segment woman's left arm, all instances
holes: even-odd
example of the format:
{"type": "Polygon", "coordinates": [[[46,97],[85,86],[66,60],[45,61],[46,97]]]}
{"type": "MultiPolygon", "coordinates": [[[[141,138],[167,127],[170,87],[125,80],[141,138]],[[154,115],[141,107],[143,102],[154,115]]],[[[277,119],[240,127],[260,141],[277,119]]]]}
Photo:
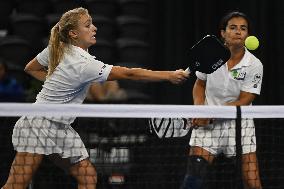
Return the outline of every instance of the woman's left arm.
{"type": "Polygon", "coordinates": [[[47,72],[44,66],[43,66],[38,62],[36,58],[35,58],[31,60],[25,67],[24,71],[33,77],[41,81],[45,81],[47,74],[47,72]]]}
{"type": "Polygon", "coordinates": [[[249,105],[252,103],[256,96],[260,94],[262,81],[263,73],[263,67],[262,63],[258,60],[253,60],[255,61],[252,65],[247,68],[246,72],[245,79],[242,84],[242,86],[240,89],[240,93],[238,99],[235,101],[226,103],[226,105],[239,106],[249,105]]]}
{"type": "Polygon", "coordinates": [[[256,96],[257,95],[252,93],[241,91],[239,96],[238,100],[231,102],[226,103],[225,105],[237,106],[250,105],[252,103],[256,96]]]}

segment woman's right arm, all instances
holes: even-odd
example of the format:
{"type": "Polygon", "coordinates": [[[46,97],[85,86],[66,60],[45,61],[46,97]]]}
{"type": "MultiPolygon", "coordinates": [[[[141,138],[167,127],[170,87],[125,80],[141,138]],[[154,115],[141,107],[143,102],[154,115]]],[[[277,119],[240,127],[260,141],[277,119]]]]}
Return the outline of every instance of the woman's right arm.
{"type": "Polygon", "coordinates": [[[25,67],[24,71],[33,77],[41,81],[45,81],[47,75],[47,71],[44,66],[43,66],[38,62],[36,58],[35,58],[31,60],[25,67]]]}
{"type": "Polygon", "coordinates": [[[194,85],[193,90],[193,97],[194,105],[204,105],[205,99],[205,95],[206,81],[204,81],[200,79],[197,78],[197,79],[194,85]]]}
{"type": "Polygon", "coordinates": [[[157,81],[169,81],[172,83],[177,84],[181,83],[186,80],[189,76],[189,74],[183,70],[169,71],[155,71],[139,68],[129,68],[117,66],[113,66],[113,67],[108,77],[108,80],[116,80],[123,79],[136,80],[157,81]]]}
{"type": "MultiPolygon", "coordinates": [[[[205,101],[205,97],[206,81],[204,81],[202,80],[197,78],[197,79],[194,85],[193,90],[193,97],[194,105],[204,105],[205,101]]],[[[209,124],[212,119],[204,118],[193,118],[191,121],[193,126],[205,126],[209,124]]]]}

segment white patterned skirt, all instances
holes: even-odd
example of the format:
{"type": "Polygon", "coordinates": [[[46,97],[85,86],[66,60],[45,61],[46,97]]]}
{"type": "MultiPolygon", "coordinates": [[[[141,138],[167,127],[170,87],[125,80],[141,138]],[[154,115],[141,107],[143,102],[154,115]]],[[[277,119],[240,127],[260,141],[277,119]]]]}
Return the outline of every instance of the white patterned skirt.
{"type": "Polygon", "coordinates": [[[79,135],[69,124],[65,124],[47,119],[43,117],[27,117],[23,116],[16,123],[14,128],[12,137],[12,141],[14,148],[17,152],[24,152],[40,154],[48,155],[55,154],[59,154],[63,158],[70,158],[72,163],[76,163],[89,157],[88,153],[79,135]]]}
{"type": "MultiPolygon", "coordinates": [[[[236,143],[235,134],[236,128],[235,120],[224,120],[216,120],[213,124],[195,129],[193,129],[190,141],[190,146],[198,146],[206,150],[215,155],[222,153],[229,157],[236,155],[236,143]]],[[[242,153],[247,154],[256,151],[256,143],[255,128],[254,123],[252,119],[242,119],[241,139],[242,141],[242,153]]]]}

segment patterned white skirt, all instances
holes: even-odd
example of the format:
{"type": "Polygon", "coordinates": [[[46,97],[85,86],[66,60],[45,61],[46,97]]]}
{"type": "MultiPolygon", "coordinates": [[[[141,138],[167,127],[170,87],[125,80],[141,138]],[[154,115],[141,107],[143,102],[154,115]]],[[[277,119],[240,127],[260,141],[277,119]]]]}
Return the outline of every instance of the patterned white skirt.
{"type": "MultiPolygon", "coordinates": [[[[203,148],[211,153],[215,155],[222,153],[229,157],[237,155],[236,154],[235,125],[235,120],[216,120],[213,124],[206,127],[198,127],[197,129],[193,129],[191,134],[190,145],[193,146],[198,146],[203,148]]],[[[242,119],[241,139],[242,141],[242,153],[245,154],[257,151],[256,150],[256,143],[255,128],[254,123],[252,119],[242,119]]]]}
{"type": "Polygon", "coordinates": [[[27,117],[23,116],[16,123],[13,131],[12,140],[15,150],[19,152],[24,152],[42,154],[46,155],[55,154],[59,154],[63,158],[70,158],[72,163],[76,163],[89,157],[88,153],[80,137],[76,131],[69,125],[47,119],[43,117],[27,117]]]}

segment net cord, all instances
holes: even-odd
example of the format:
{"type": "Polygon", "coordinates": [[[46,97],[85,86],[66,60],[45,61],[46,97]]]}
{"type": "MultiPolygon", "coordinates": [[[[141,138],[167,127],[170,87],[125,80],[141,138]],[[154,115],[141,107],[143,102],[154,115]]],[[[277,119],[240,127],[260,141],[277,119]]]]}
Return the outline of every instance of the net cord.
{"type": "MultiPolygon", "coordinates": [[[[88,117],[131,118],[149,118],[153,117],[162,118],[172,118],[177,117],[190,118],[194,117],[203,118],[225,118],[236,119],[236,108],[233,106],[206,106],[198,105],[200,106],[192,105],[148,105],[126,104],[42,104],[20,103],[0,103],[0,117],[16,117],[25,115],[26,116],[65,116],[88,117]]],[[[242,118],[284,118],[284,106],[242,106],[242,118]]]]}

